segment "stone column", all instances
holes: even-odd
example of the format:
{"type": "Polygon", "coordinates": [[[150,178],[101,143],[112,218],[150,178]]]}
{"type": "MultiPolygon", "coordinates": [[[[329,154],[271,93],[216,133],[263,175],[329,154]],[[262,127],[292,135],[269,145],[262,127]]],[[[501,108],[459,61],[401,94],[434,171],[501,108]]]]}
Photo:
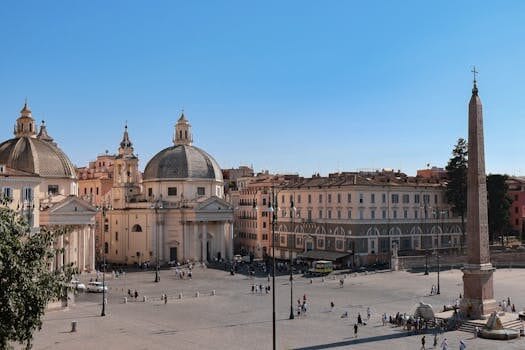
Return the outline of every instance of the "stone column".
{"type": "Polygon", "coordinates": [[[201,261],[204,262],[207,260],[206,251],[207,253],[207,224],[205,221],[202,225],[201,242],[201,261]]]}
{"type": "Polygon", "coordinates": [[[489,314],[497,309],[497,305],[494,299],[493,278],[494,269],[490,262],[488,224],[487,196],[485,166],[482,106],[475,80],[469,105],[468,171],[467,177],[467,262],[463,269],[464,297],[461,303],[461,309],[464,315],[471,318],[479,318],[483,315],[489,314]]]}
{"type": "Polygon", "coordinates": [[[186,223],[182,221],[181,223],[182,231],[182,246],[181,244],[182,252],[182,260],[185,260],[186,258],[186,253],[187,249],[186,244],[187,246],[186,229],[186,223]]]}
{"type": "Polygon", "coordinates": [[[230,229],[228,240],[228,248],[227,246],[228,252],[228,259],[231,260],[233,259],[233,237],[234,229],[233,222],[230,221],[229,223],[230,229]]]}
{"type": "Polygon", "coordinates": [[[222,229],[221,238],[221,256],[224,260],[225,259],[227,258],[227,254],[226,245],[227,247],[226,241],[227,231],[225,222],[221,222],[222,229]]]}

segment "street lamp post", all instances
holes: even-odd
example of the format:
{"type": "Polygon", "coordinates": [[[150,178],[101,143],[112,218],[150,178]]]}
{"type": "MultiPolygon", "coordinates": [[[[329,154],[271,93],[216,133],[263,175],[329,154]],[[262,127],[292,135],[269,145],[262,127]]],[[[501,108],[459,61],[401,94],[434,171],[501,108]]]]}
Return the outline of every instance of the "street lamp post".
{"type": "Polygon", "coordinates": [[[439,252],[437,252],[437,266],[438,270],[437,277],[437,293],[435,294],[440,294],[440,259],[439,252]]]}
{"type": "MultiPolygon", "coordinates": [[[[103,263],[102,290],[102,306],[101,317],[107,316],[106,315],[105,309],[106,301],[106,287],[105,283],[106,265],[106,260],[105,239],[104,238],[103,263]]],[[[102,211],[104,224],[105,224],[106,212],[108,208],[104,205],[103,204],[102,211]]]]}
{"type": "Polygon", "coordinates": [[[429,275],[428,266],[428,251],[426,248],[425,253],[425,270],[424,275],[429,275]]]}
{"type": "MultiPolygon", "coordinates": [[[[294,243],[295,238],[293,234],[291,239],[288,240],[290,245],[289,249],[290,269],[290,277],[289,275],[290,283],[290,312],[289,319],[294,319],[293,300],[293,255],[292,246],[295,242],[294,243]]],[[[292,198],[291,205],[291,229],[294,230],[294,220],[296,208],[295,208],[293,199],[292,198]]]]}
{"type": "Polygon", "coordinates": [[[154,211],[155,209],[156,230],[156,263],[155,278],[154,282],[156,283],[160,282],[159,263],[160,246],[159,241],[159,225],[158,210],[163,208],[162,203],[162,202],[158,200],[156,200],[153,206],[154,211]]]}
{"type": "Polygon", "coordinates": [[[270,204],[270,211],[272,214],[272,275],[272,328],[273,346],[273,350],[277,349],[276,348],[276,323],[275,300],[275,273],[276,269],[275,252],[275,227],[277,219],[277,197],[275,194],[275,190],[272,185],[272,196],[270,204]]]}

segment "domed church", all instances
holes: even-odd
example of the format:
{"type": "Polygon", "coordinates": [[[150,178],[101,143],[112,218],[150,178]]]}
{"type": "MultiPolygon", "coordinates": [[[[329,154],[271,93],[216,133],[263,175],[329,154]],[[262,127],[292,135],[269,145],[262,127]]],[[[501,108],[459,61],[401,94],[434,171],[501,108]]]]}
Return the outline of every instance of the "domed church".
{"type": "Polygon", "coordinates": [[[57,247],[64,248],[64,253],[58,254],[54,263],[56,268],[71,263],[79,272],[93,270],[95,265],[95,232],[94,228],[96,209],[77,197],[78,191],[77,179],[74,166],[66,155],[48,133],[44,120],[38,129],[31,111],[26,101],[14,126],[14,138],[0,143],[0,188],[2,192],[2,196],[8,200],[8,206],[25,218],[30,225],[32,233],[37,234],[42,227],[67,226],[68,233],[60,237],[56,243],[57,247]]]}
{"type": "Polygon", "coordinates": [[[126,126],[114,165],[114,182],[106,212],[104,240],[104,252],[108,261],[116,263],[133,264],[140,264],[148,262],[153,265],[171,262],[198,261],[208,261],[232,258],[233,246],[233,208],[224,199],[224,190],[221,168],[213,157],[203,150],[193,145],[191,126],[183,112],[176,124],[171,146],[160,151],[148,162],[141,178],[138,168],[138,159],[135,154],[126,126]]]}

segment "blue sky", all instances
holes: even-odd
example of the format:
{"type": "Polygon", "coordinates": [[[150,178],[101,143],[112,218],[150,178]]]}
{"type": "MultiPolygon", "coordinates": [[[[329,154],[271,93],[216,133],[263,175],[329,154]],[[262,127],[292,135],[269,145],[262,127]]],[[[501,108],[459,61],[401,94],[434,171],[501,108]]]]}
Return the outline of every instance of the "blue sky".
{"type": "Polygon", "coordinates": [[[487,172],[525,175],[522,131],[525,126],[523,97],[525,50],[525,2],[514,1],[490,2],[470,1],[199,1],[3,1],[0,8],[0,140],[11,138],[14,122],[26,96],[37,120],[45,119],[50,133],[77,166],[85,165],[106,150],[116,152],[126,120],[142,168],[156,152],[171,145],[172,130],[182,108],[193,127],[194,143],[212,154],[223,168],[252,164],[257,172],[263,169],[304,175],[375,168],[394,168],[413,174],[428,163],[444,167],[458,138],[467,136],[467,107],[472,85],[471,65],[478,66],[480,95],[484,105],[487,172]]]}

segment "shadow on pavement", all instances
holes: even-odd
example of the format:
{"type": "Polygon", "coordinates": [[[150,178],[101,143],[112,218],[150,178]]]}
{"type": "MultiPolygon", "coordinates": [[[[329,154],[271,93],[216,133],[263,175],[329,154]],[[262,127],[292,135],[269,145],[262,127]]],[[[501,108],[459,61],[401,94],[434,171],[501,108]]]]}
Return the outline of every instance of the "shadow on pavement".
{"type": "Polygon", "coordinates": [[[404,333],[390,334],[372,337],[362,338],[354,338],[350,340],[341,341],[337,342],[316,345],[304,347],[295,348],[295,350],[316,350],[333,348],[354,345],[373,342],[378,342],[386,340],[393,339],[415,336],[418,336],[428,334],[423,332],[418,334],[409,333],[403,332],[404,333]]]}

